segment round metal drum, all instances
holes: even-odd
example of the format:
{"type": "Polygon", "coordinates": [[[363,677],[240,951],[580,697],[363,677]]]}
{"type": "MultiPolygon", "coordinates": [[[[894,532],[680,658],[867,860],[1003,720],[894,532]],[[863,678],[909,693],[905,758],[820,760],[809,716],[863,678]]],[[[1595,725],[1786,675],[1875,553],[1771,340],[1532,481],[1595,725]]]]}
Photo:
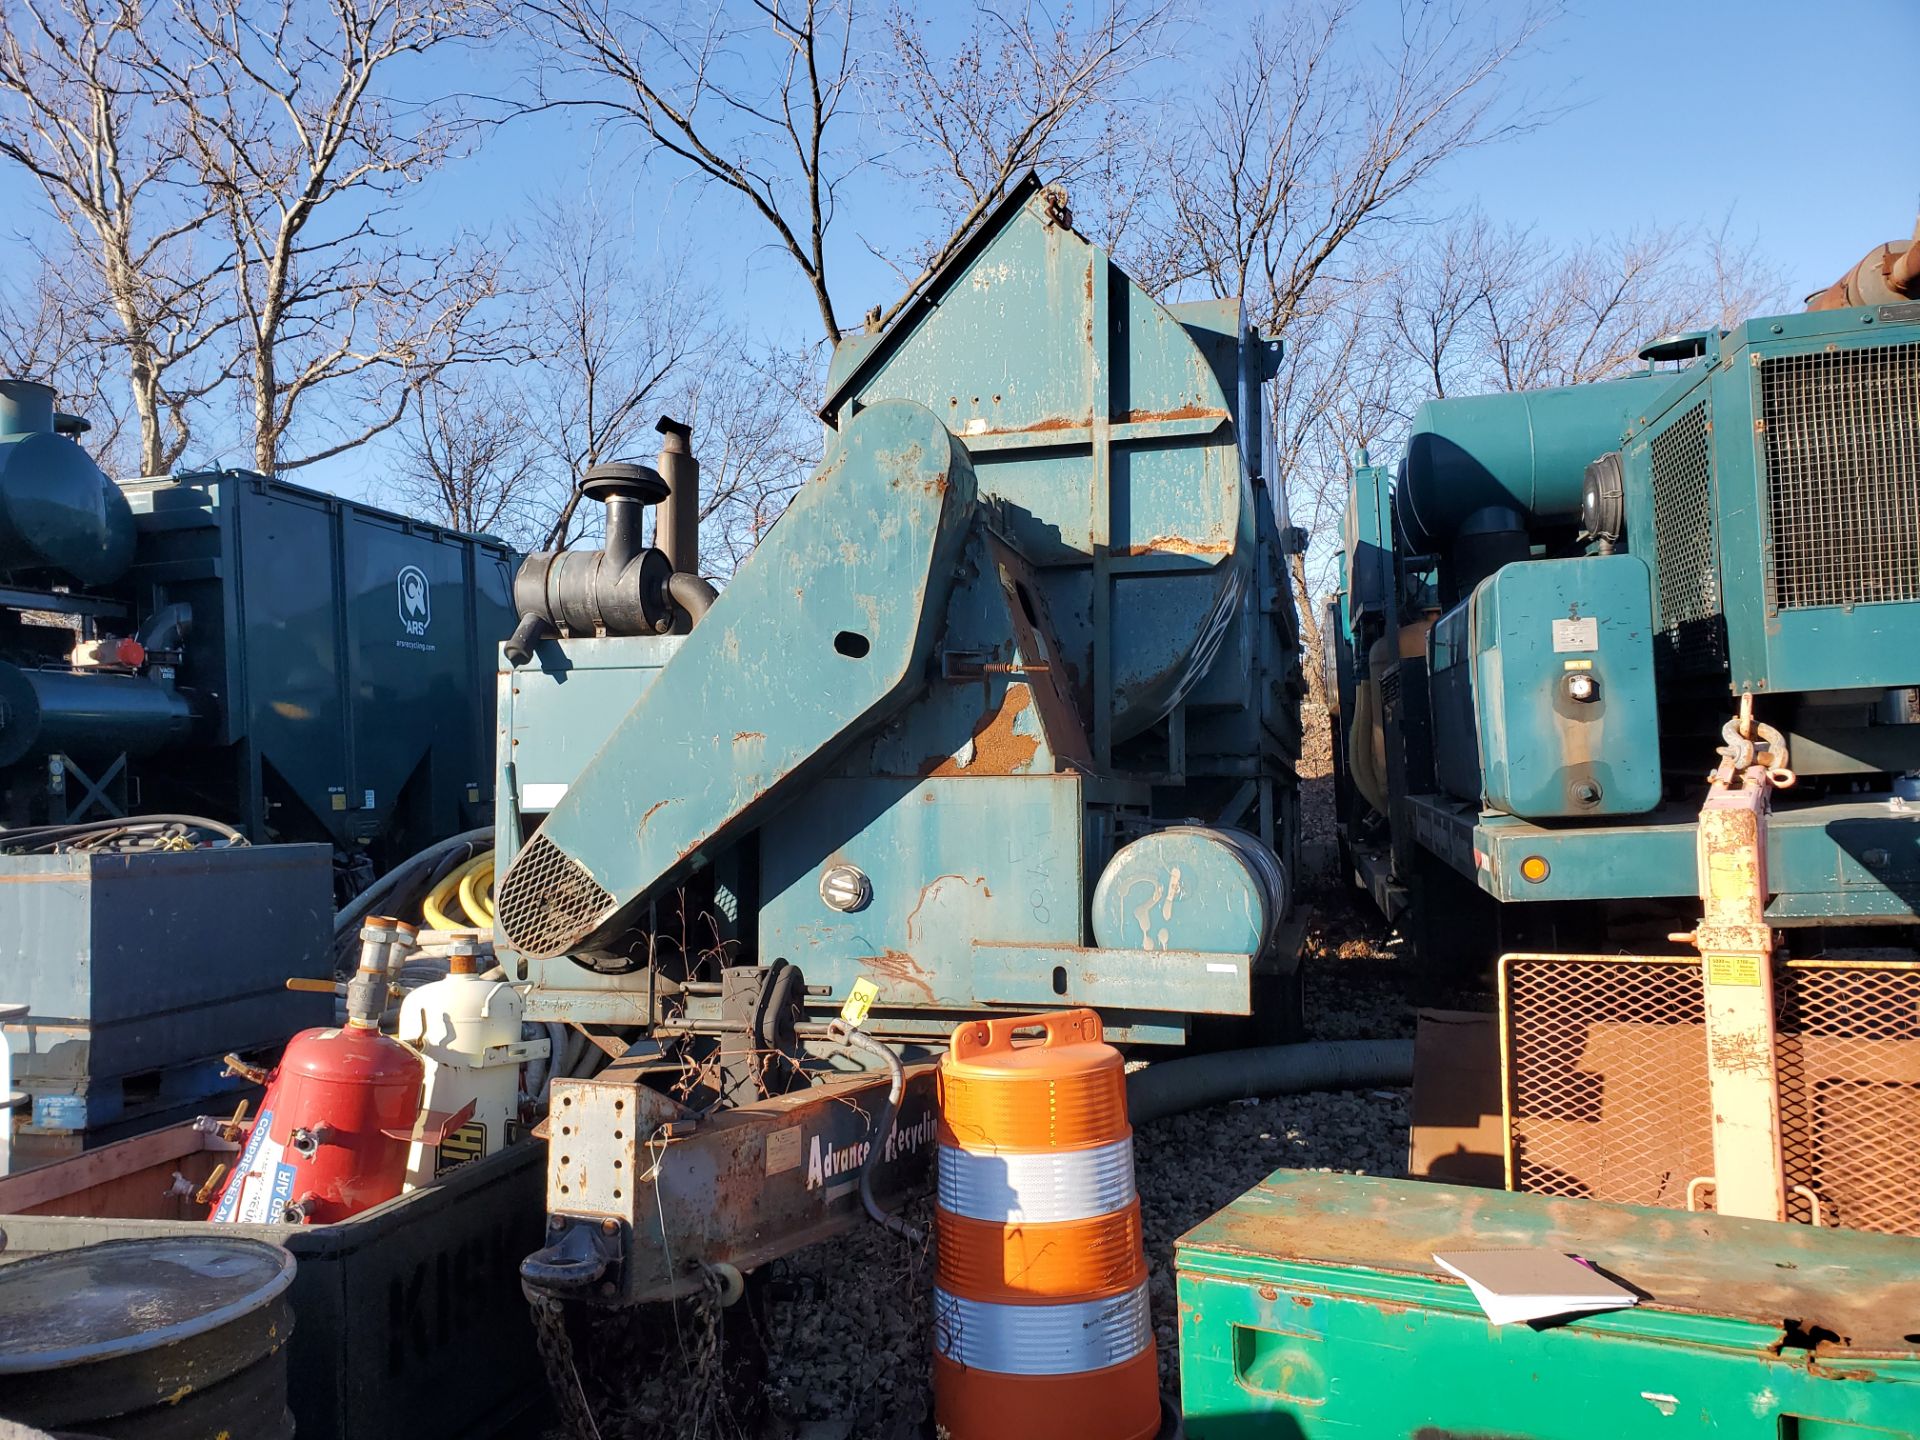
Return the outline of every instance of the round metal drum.
{"type": "Polygon", "coordinates": [[[1284,866],[1268,847],[1250,834],[1226,828],[1173,826],[1145,836],[1116,852],[1096,885],[1090,912],[1095,943],[1103,948],[1256,954],[1264,948],[1287,911],[1289,896],[1284,866]]]}
{"type": "Polygon", "coordinates": [[[238,1237],[194,1237],[111,1241],[0,1265],[0,1416],[48,1429],[144,1440],[286,1440],[295,1433],[287,1404],[286,1344],[293,1325],[287,1294],[296,1267],[292,1256],[278,1246],[238,1237]]]}

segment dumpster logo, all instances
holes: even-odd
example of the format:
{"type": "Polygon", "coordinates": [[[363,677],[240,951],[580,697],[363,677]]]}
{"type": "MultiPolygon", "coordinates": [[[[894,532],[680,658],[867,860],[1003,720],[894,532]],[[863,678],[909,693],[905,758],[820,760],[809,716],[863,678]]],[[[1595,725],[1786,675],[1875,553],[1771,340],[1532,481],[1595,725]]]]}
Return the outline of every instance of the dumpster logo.
{"type": "Polygon", "coordinates": [[[431,602],[429,581],[423,570],[413,564],[400,569],[397,578],[398,610],[403,629],[411,636],[418,637],[425,635],[431,621],[431,602]]]}

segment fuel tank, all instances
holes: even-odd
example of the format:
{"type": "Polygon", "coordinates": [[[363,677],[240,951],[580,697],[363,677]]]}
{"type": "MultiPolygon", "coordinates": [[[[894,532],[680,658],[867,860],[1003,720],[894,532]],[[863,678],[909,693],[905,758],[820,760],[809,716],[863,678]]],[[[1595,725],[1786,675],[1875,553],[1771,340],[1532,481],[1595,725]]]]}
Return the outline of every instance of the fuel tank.
{"type": "Polygon", "coordinates": [[[33,381],[0,378],[0,574],[52,570],[86,587],[109,584],[125,574],[134,556],[134,521],[126,498],[71,438],[56,431],[53,388],[33,381]]]}

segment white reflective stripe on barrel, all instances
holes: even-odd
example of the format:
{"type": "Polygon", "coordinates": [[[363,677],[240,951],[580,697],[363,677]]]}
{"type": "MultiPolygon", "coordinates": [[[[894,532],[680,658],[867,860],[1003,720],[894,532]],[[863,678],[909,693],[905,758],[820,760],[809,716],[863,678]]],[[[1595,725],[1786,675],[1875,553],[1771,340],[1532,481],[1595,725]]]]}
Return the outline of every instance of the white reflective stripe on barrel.
{"type": "Polygon", "coordinates": [[[1044,1223],[1089,1219],[1124,1209],[1135,1200],[1135,1186],[1131,1136],[1103,1146],[1080,1150],[1003,1154],[975,1153],[942,1144],[938,1158],[938,1205],[953,1215],[997,1223],[1044,1223]]]}
{"type": "Polygon", "coordinates": [[[1034,1305],[1015,1305],[967,1300],[935,1288],[935,1342],[939,1353],[957,1364],[1001,1374],[1034,1375],[1076,1374],[1115,1366],[1138,1356],[1151,1342],[1148,1288],[1145,1281],[1133,1290],[1098,1300],[1034,1305]]]}

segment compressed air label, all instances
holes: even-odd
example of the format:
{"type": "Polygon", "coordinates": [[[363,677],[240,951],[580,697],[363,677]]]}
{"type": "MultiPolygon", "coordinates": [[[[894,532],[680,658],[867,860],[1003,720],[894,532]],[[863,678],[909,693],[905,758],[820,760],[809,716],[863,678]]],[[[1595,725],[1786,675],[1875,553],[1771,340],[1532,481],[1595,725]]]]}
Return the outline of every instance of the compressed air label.
{"type": "Polygon", "coordinates": [[[1552,646],[1556,653],[1597,651],[1598,647],[1597,617],[1581,617],[1552,621],[1552,646]]]}
{"type": "Polygon", "coordinates": [[[1705,957],[1706,982],[1711,986],[1758,987],[1761,983],[1759,958],[1749,954],[1710,954],[1705,957]]]}
{"type": "Polygon", "coordinates": [[[842,1021],[856,1028],[863,1023],[869,1012],[873,1001],[879,994],[878,986],[864,977],[855,982],[840,1013],[842,1021]]]}
{"type": "Polygon", "coordinates": [[[210,1219],[218,1222],[277,1223],[285,1203],[290,1200],[294,1176],[293,1166],[283,1162],[284,1146],[270,1137],[275,1113],[265,1109],[258,1115],[230,1178],[210,1219]],[[284,1189],[286,1197],[275,1202],[284,1189]]]}

